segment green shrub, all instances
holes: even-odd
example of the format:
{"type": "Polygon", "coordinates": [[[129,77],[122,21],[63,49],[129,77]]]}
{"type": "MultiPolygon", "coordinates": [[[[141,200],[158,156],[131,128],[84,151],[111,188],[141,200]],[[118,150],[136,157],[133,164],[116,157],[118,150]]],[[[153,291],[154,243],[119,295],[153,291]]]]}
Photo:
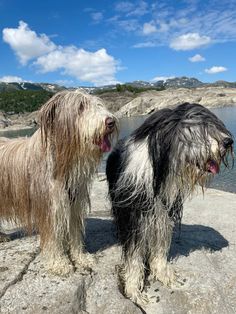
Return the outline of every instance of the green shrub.
{"type": "Polygon", "coordinates": [[[116,84],[116,88],[106,88],[99,90],[97,90],[93,93],[99,95],[109,92],[123,92],[128,91],[134,94],[136,94],[150,90],[156,90],[158,91],[165,90],[165,88],[164,86],[156,87],[139,87],[129,84],[116,84]]]}

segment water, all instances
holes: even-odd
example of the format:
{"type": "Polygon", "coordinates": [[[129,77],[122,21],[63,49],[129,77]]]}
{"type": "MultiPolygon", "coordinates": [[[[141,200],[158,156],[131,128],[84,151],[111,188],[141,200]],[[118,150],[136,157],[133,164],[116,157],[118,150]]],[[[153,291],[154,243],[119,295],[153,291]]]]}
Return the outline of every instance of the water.
{"type": "MultiPolygon", "coordinates": [[[[230,192],[236,193],[236,166],[232,169],[226,169],[225,170],[223,166],[220,174],[216,175],[211,184],[211,187],[222,190],[230,192]]],[[[236,107],[226,107],[213,109],[211,110],[222,120],[233,135],[236,141],[236,107]]],[[[132,131],[142,124],[142,122],[146,119],[146,115],[137,117],[124,118],[120,120],[120,132],[119,139],[129,135],[132,131]]],[[[34,133],[35,129],[23,129],[25,130],[12,131],[8,131],[0,132],[0,136],[10,137],[29,136],[34,133]]],[[[105,154],[102,162],[98,170],[104,172],[105,168],[106,161],[108,154],[105,154]]],[[[235,157],[236,155],[236,144],[235,146],[235,157]]]]}
{"type": "MultiPolygon", "coordinates": [[[[235,159],[235,165],[233,169],[225,169],[222,165],[220,174],[215,176],[211,185],[212,188],[218,189],[230,192],[236,193],[236,158],[235,159]]],[[[236,107],[225,107],[223,108],[216,108],[211,110],[224,122],[224,123],[229,131],[233,134],[235,143],[234,146],[234,152],[235,158],[236,156],[236,107]]]]}
{"type": "Polygon", "coordinates": [[[0,131],[0,136],[11,138],[30,136],[35,132],[36,128],[28,128],[26,129],[17,130],[7,131],[0,131]]]}

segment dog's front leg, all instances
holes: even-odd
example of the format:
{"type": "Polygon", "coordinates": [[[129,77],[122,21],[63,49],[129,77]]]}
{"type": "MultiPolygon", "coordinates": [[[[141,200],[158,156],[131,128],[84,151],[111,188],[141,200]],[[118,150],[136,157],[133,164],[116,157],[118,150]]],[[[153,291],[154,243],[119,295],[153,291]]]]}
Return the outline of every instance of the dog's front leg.
{"type": "Polygon", "coordinates": [[[153,278],[158,280],[167,286],[171,286],[176,280],[176,275],[174,270],[170,264],[167,260],[168,255],[171,243],[172,236],[173,224],[169,217],[166,209],[159,203],[155,211],[157,216],[152,220],[156,222],[152,224],[149,230],[150,235],[148,243],[150,255],[149,260],[150,273],[153,278]]]}
{"type": "Polygon", "coordinates": [[[54,182],[52,189],[52,199],[50,211],[50,222],[48,230],[44,230],[41,233],[42,252],[46,262],[46,268],[51,272],[58,275],[67,275],[73,272],[73,266],[69,259],[69,243],[68,245],[69,237],[69,227],[70,205],[69,201],[68,196],[64,191],[59,182],[54,182]]]}
{"type": "Polygon", "coordinates": [[[143,257],[141,251],[142,248],[137,248],[137,250],[133,252],[126,252],[124,259],[124,263],[120,266],[119,273],[119,277],[122,287],[124,294],[134,302],[140,305],[144,305],[144,304],[148,303],[148,299],[147,295],[143,292],[145,277],[145,267],[143,257]]]}

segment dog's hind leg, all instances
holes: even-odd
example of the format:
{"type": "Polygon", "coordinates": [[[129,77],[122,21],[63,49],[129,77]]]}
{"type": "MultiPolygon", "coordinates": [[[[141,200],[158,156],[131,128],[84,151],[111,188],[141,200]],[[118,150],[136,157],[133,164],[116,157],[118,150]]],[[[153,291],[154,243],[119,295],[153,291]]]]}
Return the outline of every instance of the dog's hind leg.
{"type": "Polygon", "coordinates": [[[85,209],[81,208],[81,204],[76,203],[71,207],[70,228],[70,256],[76,268],[90,268],[93,266],[94,260],[93,256],[85,251],[84,246],[84,233],[85,225],[84,227],[85,215],[85,209]]]}

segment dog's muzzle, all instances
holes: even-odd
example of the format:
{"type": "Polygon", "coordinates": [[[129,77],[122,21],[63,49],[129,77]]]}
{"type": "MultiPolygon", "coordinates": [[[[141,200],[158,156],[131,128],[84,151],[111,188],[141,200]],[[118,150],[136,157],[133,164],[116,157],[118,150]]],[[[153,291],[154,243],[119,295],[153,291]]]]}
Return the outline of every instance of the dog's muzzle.
{"type": "Polygon", "coordinates": [[[220,169],[220,165],[219,164],[216,160],[212,159],[208,159],[207,163],[206,164],[206,171],[212,174],[215,174],[219,173],[220,169]]]}
{"type": "Polygon", "coordinates": [[[233,144],[234,142],[232,138],[228,137],[223,140],[223,145],[225,149],[226,149],[230,148],[233,144]]]}
{"type": "Polygon", "coordinates": [[[98,143],[97,143],[100,148],[102,152],[109,152],[111,150],[111,146],[110,135],[114,132],[116,124],[116,123],[115,119],[111,118],[112,117],[107,117],[105,121],[105,133],[103,139],[102,137],[98,143]]]}
{"type": "Polygon", "coordinates": [[[109,117],[108,118],[107,117],[105,121],[106,129],[106,133],[109,134],[113,132],[115,127],[115,120],[113,118],[109,117]]]}
{"type": "Polygon", "coordinates": [[[232,153],[233,149],[233,146],[234,142],[232,138],[231,137],[227,137],[223,139],[221,144],[220,147],[220,154],[222,159],[227,153],[227,152],[231,151],[232,153]]]}
{"type": "MultiPolygon", "coordinates": [[[[233,144],[234,142],[232,138],[231,137],[228,137],[224,138],[220,146],[220,154],[221,160],[224,160],[224,158],[228,151],[232,151],[233,149],[233,144]]],[[[208,159],[207,163],[206,164],[206,168],[207,172],[214,174],[215,174],[219,173],[220,169],[220,161],[217,161],[213,159],[208,159]]]]}

